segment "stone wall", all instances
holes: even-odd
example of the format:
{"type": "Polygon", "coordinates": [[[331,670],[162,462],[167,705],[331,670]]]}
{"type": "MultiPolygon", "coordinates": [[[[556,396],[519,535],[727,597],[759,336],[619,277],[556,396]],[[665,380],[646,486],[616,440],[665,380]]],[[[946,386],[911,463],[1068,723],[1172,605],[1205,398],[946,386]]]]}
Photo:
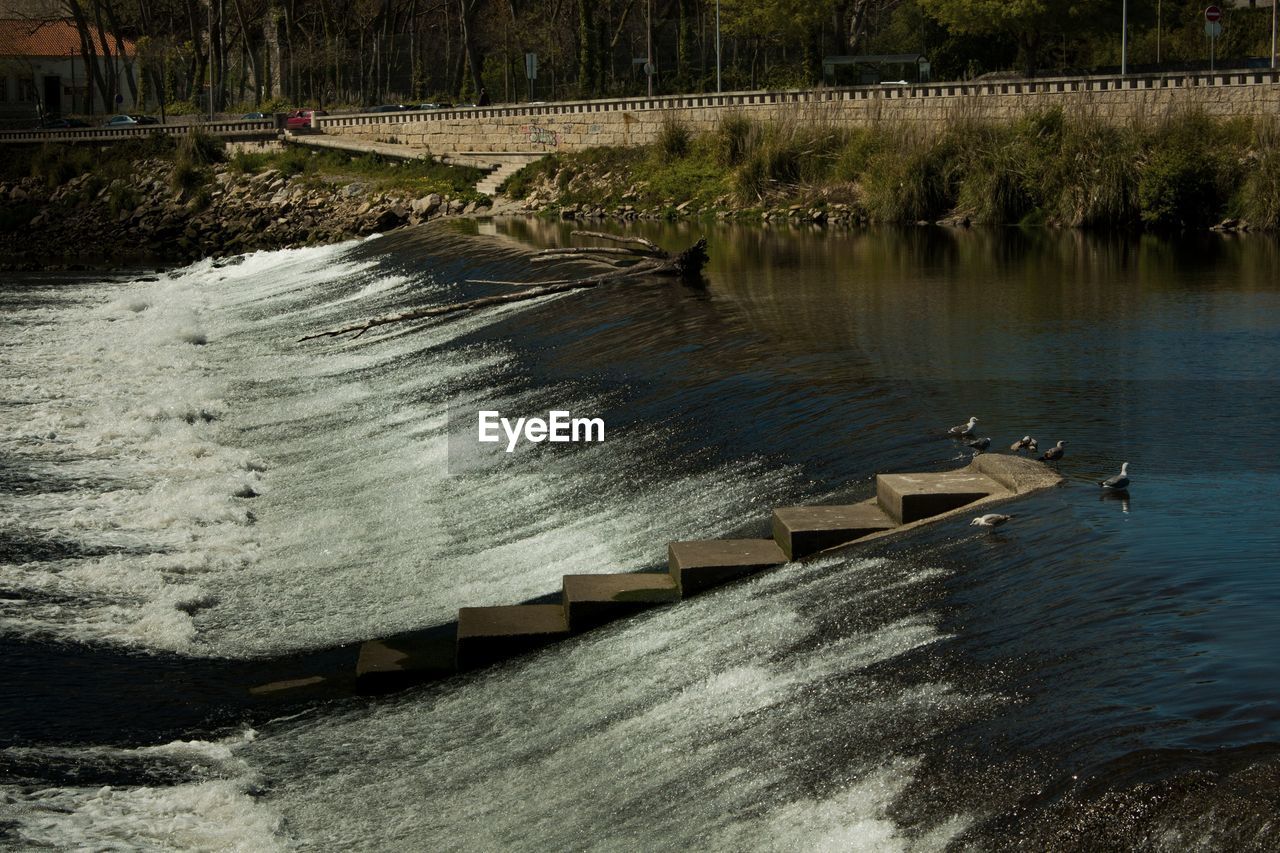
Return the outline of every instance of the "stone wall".
{"type": "Polygon", "coordinates": [[[960,116],[1007,120],[1051,105],[1116,122],[1155,120],[1179,110],[1198,107],[1215,116],[1280,115],[1280,73],[1252,71],[1210,75],[1175,75],[1117,78],[1067,78],[973,84],[947,84],[913,87],[750,93],[445,110],[427,112],[329,117],[318,119],[318,128],[325,133],[371,142],[394,143],[440,155],[473,152],[531,153],[580,150],[596,146],[628,146],[653,142],[667,117],[677,118],[696,131],[713,130],[726,115],[739,114],[761,120],[824,122],[847,126],[870,126],[885,122],[912,125],[928,131],[960,116]]]}

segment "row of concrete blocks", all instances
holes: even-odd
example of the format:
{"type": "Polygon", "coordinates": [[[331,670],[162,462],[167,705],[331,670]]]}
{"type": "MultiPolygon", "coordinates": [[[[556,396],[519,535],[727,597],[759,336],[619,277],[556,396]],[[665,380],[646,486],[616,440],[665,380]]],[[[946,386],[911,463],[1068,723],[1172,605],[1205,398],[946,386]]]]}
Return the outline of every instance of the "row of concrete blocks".
{"type": "Polygon", "coordinates": [[[376,689],[482,667],[657,606],[666,605],[738,579],[833,548],[922,523],[971,504],[1006,498],[1027,491],[1026,485],[1056,482],[1056,476],[1040,473],[1041,464],[1011,456],[982,455],[966,468],[940,473],[878,475],[876,498],[853,505],[787,507],[773,511],[771,539],[734,539],[669,543],[667,573],[565,575],[560,603],[460,608],[451,660],[447,641],[424,642],[411,636],[363,643],[356,674],[361,686],[376,689]]]}

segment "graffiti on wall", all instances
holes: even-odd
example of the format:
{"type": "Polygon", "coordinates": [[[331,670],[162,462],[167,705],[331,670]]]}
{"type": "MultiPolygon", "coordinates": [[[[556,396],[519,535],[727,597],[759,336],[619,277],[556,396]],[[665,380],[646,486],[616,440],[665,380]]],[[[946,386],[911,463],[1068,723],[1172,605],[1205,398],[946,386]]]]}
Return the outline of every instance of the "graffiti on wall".
{"type": "Polygon", "coordinates": [[[535,125],[525,125],[521,127],[521,133],[527,137],[530,144],[537,145],[545,145],[555,147],[559,146],[559,135],[552,129],[535,125]]]}

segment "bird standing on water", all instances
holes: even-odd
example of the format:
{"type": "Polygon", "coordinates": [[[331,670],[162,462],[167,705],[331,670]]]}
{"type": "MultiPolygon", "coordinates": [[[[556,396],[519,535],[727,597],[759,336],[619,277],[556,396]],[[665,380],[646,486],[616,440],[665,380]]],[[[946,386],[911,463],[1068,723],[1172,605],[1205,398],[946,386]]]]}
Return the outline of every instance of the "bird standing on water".
{"type": "Polygon", "coordinates": [[[1055,446],[1047,450],[1040,458],[1043,461],[1055,461],[1059,460],[1063,457],[1064,453],[1065,440],[1059,440],[1055,446]]]}
{"type": "Polygon", "coordinates": [[[964,425],[953,427],[949,430],[949,435],[958,438],[972,437],[975,432],[975,427],[978,421],[978,417],[971,417],[968,422],[964,425]]]}
{"type": "Polygon", "coordinates": [[[1004,514],[990,513],[975,518],[971,521],[970,526],[979,526],[991,528],[1001,526],[1010,520],[1013,516],[1004,514]]]}
{"type": "Polygon", "coordinates": [[[1119,474],[1100,482],[1100,486],[1104,489],[1115,491],[1119,491],[1126,490],[1130,483],[1127,471],[1128,463],[1124,462],[1119,474]]]}

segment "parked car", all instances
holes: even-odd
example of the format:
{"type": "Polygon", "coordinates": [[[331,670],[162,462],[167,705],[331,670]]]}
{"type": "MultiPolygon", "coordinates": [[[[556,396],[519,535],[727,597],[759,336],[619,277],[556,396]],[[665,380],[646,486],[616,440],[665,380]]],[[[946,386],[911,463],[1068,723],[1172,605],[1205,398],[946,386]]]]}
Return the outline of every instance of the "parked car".
{"type": "Polygon", "coordinates": [[[158,119],[150,116],[131,114],[119,114],[111,117],[104,122],[104,126],[109,127],[121,127],[139,125],[150,125],[159,124],[158,119]]]}
{"type": "Polygon", "coordinates": [[[245,120],[260,120],[269,118],[271,117],[262,112],[250,112],[243,115],[241,118],[245,120]]]}
{"type": "Polygon", "coordinates": [[[381,105],[369,108],[367,112],[379,113],[405,111],[413,108],[402,104],[388,104],[386,105],[381,105]]]}
{"type": "Polygon", "coordinates": [[[323,110],[300,109],[290,112],[286,118],[286,127],[291,130],[306,129],[311,128],[312,116],[325,116],[329,114],[323,110]]]}

